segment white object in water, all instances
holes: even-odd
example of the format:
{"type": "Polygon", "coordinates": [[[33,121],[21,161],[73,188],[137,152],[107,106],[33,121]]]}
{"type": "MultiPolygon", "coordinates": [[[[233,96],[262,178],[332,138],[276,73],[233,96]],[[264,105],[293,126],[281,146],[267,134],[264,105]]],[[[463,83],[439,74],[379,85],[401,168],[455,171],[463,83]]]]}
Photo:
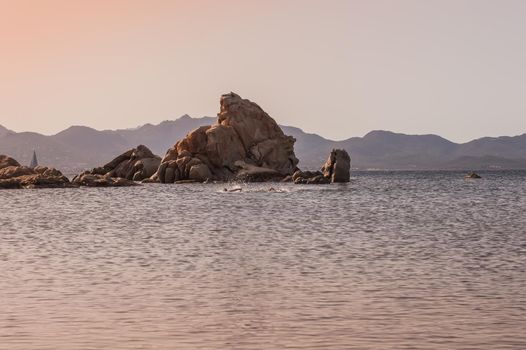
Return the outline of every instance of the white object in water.
{"type": "Polygon", "coordinates": [[[38,166],[38,163],[35,150],[34,149],[32,159],[30,164],[30,168],[34,168],[38,166]]]}

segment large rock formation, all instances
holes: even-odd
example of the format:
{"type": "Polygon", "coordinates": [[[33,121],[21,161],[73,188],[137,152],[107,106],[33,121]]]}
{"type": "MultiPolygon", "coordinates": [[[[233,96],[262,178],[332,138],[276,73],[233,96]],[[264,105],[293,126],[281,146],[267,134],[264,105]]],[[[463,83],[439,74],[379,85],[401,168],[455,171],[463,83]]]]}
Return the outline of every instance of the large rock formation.
{"type": "Polygon", "coordinates": [[[168,150],[152,180],[159,181],[163,183],[171,183],[182,180],[194,180],[198,181],[213,180],[245,179],[255,181],[282,177],[293,174],[297,167],[298,160],[294,153],[294,137],[286,136],[274,120],[256,104],[233,93],[222,95],[220,102],[220,110],[216,125],[204,126],[194,130],[168,150]]]}
{"type": "Polygon", "coordinates": [[[133,185],[133,181],[140,181],[150,177],[155,174],[161,162],[161,157],[154,155],[145,145],[140,145],[135,148],[127,151],[115,158],[104,166],[95,168],[90,171],[86,171],[78,175],[73,179],[73,183],[84,186],[92,186],[96,187],[105,186],[124,186],[133,185]]]}
{"type": "Polygon", "coordinates": [[[4,155],[0,155],[0,189],[13,188],[11,189],[24,188],[57,188],[71,187],[73,186],[68,179],[59,171],[53,168],[39,166],[32,168],[20,165],[17,161],[10,157],[4,155]]]}
{"type": "Polygon", "coordinates": [[[333,183],[344,182],[350,182],[350,162],[351,162],[349,154],[345,150],[339,149],[333,149],[328,159],[322,169],[324,177],[329,178],[333,183]]]}

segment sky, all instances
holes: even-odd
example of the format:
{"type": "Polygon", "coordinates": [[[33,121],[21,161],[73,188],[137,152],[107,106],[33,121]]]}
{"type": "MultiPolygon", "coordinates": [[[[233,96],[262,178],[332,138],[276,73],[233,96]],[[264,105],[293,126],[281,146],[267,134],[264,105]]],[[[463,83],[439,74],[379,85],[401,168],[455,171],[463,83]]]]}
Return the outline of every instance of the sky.
{"type": "Polygon", "coordinates": [[[379,129],[412,134],[438,134],[453,141],[462,142],[485,136],[518,135],[526,132],[526,1],[514,0],[165,0],[0,0],[0,124],[12,130],[53,134],[72,125],[83,125],[101,129],[127,128],[177,118],[184,114],[196,117],[217,115],[221,94],[233,91],[257,103],[281,124],[296,126],[332,139],[343,139],[379,129]]]}

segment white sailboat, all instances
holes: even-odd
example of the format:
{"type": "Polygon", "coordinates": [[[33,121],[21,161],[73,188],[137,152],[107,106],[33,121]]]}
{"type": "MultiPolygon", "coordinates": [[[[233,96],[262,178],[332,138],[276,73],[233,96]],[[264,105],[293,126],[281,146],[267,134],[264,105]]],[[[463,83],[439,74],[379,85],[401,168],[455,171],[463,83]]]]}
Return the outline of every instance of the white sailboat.
{"type": "Polygon", "coordinates": [[[33,152],[32,160],[31,158],[30,168],[34,168],[38,166],[38,163],[35,150],[33,152]]]}

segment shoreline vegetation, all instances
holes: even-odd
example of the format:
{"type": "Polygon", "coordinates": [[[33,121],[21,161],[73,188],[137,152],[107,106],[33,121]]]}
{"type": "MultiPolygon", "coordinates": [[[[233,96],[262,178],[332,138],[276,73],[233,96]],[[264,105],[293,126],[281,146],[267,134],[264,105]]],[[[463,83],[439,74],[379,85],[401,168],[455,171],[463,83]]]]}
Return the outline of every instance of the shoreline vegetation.
{"type": "Polygon", "coordinates": [[[14,159],[6,155],[0,155],[0,188],[61,188],[85,186],[90,187],[109,187],[134,186],[143,183],[199,183],[236,181],[255,182],[272,181],[291,182],[298,184],[327,184],[339,182],[350,182],[350,157],[345,149],[333,149],[319,171],[303,171],[298,168],[298,160],[294,152],[295,137],[285,135],[273,118],[255,103],[232,92],[221,96],[218,117],[215,124],[197,128],[189,133],[168,150],[162,159],[145,146],[140,145],[118,156],[109,163],[78,174],[71,181],[57,169],[39,166],[33,167],[22,166],[14,159]]]}

